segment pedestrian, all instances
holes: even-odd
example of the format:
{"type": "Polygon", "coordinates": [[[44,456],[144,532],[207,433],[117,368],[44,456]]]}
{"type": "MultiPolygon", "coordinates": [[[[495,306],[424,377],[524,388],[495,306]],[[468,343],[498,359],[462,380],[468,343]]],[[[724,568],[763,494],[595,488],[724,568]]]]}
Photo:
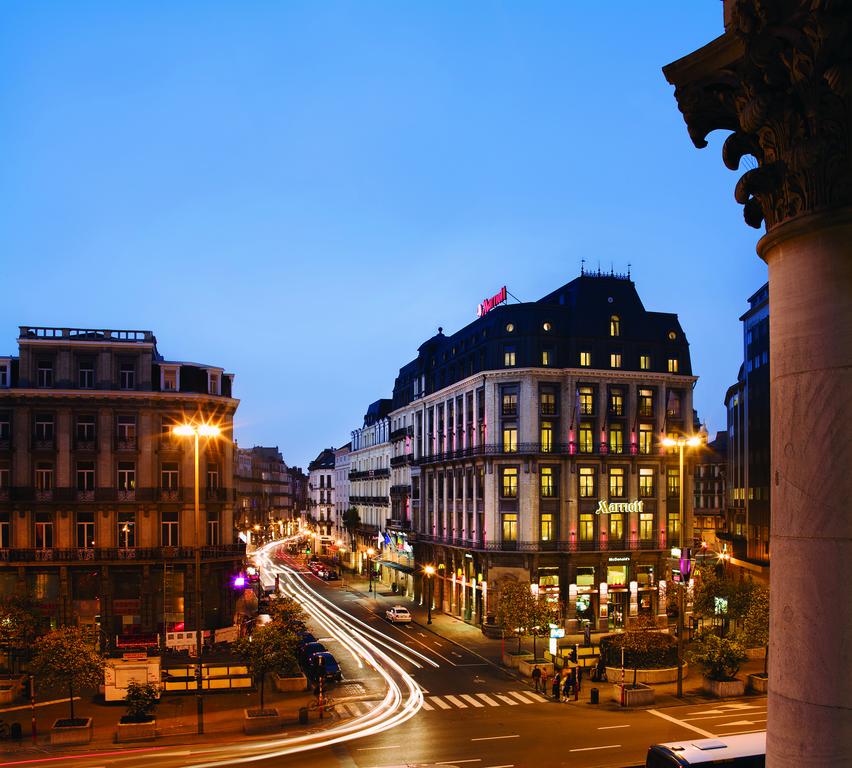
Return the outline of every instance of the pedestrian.
{"type": "Polygon", "coordinates": [[[562,692],[565,702],[569,701],[571,695],[572,689],[572,679],[573,675],[566,670],[566,672],[563,683],[563,688],[562,692]]]}
{"type": "Polygon", "coordinates": [[[591,643],[591,627],[590,622],[586,622],[584,626],[584,642],[586,647],[590,647],[591,643]]]}
{"type": "Polygon", "coordinates": [[[541,682],[542,672],[539,666],[537,664],[533,670],[531,675],[534,683],[536,692],[539,692],[541,687],[541,682]]]}
{"type": "Polygon", "coordinates": [[[546,696],[548,689],[548,684],[550,672],[548,667],[544,667],[546,668],[542,671],[541,684],[541,693],[546,696]]]}
{"type": "Polygon", "coordinates": [[[554,674],[552,686],[552,696],[555,701],[559,702],[560,698],[560,679],[558,675],[554,674]]]}

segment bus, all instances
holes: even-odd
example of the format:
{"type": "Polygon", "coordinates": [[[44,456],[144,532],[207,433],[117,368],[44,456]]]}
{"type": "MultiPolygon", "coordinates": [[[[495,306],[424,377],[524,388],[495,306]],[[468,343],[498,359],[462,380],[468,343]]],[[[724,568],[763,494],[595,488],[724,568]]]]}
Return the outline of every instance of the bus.
{"type": "Polygon", "coordinates": [[[682,766],[728,766],[742,768],[764,768],[766,751],[766,731],[706,739],[684,740],[650,746],[646,759],[645,768],[676,768],[682,766]]]}

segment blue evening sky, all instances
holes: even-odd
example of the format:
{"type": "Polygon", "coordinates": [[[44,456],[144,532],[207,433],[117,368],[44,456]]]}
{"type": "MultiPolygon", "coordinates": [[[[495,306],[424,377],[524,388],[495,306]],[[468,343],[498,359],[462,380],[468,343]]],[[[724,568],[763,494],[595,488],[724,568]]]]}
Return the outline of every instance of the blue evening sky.
{"type": "Polygon", "coordinates": [[[391,394],[395,374],[440,324],[450,333],[473,320],[476,303],[505,285],[522,300],[535,300],[578,275],[582,257],[591,268],[625,270],[628,262],[646,308],[677,313],[691,343],[697,406],[711,433],[724,427],[723,393],[735,379],[743,351],[739,316],[767,273],[754,248],[759,232],[746,227],[732,193],[738,176],[722,166],[719,134],[704,151],[694,150],[661,67],[722,33],[722,7],[718,0],[662,2],[241,2],[7,2],[0,9],[0,353],[15,353],[18,324],[153,329],[166,357],[219,364],[236,374],[237,438],[242,445],[279,445],[288,463],[304,465],[325,446],[345,444],[371,401],[391,394]]]}

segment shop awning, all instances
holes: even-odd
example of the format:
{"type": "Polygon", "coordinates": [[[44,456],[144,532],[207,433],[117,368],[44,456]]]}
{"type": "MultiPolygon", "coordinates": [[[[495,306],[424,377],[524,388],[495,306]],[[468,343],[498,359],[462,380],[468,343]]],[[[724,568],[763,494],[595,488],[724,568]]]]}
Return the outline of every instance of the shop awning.
{"type": "Polygon", "coordinates": [[[405,573],[414,573],[414,568],[401,564],[397,562],[384,560],[378,560],[379,564],[405,573]]]}

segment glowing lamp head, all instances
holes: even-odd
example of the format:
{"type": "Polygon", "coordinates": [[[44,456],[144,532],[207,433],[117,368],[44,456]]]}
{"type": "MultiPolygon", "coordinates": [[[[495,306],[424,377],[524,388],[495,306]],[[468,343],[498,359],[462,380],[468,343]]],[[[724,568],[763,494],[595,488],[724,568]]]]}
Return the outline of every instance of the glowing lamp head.
{"type": "Polygon", "coordinates": [[[425,567],[424,565],[424,573],[428,576],[433,576],[435,572],[435,570],[434,566],[430,565],[426,565],[425,567]]]}
{"type": "Polygon", "coordinates": [[[686,442],[687,446],[691,447],[695,447],[699,446],[704,442],[700,436],[693,436],[688,438],[686,442]]]}
{"type": "Polygon", "coordinates": [[[183,424],[172,427],[172,434],[183,437],[189,436],[193,436],[195,432],[194,428],[188,424],[183,424]]]}
{"type": "Polygon", "coordinates": [[[245,587],[246,581],[245,577],[242,575],[237,575],[233,580],[233,586],[238,589],[245,587]]]}
{"type": "Polygon", "coordinates": [[[677,445],[677,441],[675,439],[668,437],[661,439],[661,444],[666,447],[673,447],[677,445]]]}
{"type": "Polygon", "coordinates": [[[367,552],[368,556],[372,557],[375,553],[375,550],[371,547],[367,549],[367,552]]]}
{"type": "Polygon", "coordinates": [[[255,524],[253,527],[253,530],[258,531],[260,530],[260,526],[259,524],[255,524]]]}
{"type": "Polygon", "coordinates": [[[218,426],[207,424],[203,424],[198,427],[198,435],[206,437],[214,437],[220,435],[220,430],[218,426]]]}

